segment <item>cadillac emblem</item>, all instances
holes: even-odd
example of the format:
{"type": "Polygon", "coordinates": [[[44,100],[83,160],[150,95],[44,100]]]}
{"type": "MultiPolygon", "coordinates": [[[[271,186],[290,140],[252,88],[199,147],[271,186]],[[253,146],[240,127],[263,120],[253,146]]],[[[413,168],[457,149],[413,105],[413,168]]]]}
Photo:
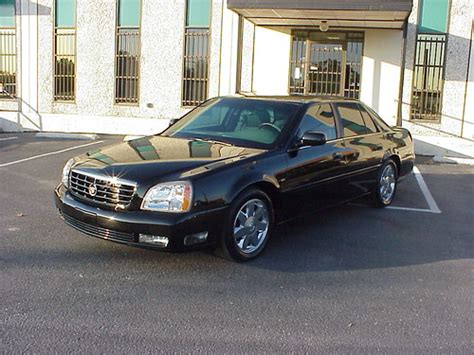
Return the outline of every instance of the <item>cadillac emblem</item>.
{"type": "Polygon", "coordinates": [[[91,197],[92,197],[96,196],[97,192],[97,187],[93,182],[88,188],[88,192],[91,197]]]}

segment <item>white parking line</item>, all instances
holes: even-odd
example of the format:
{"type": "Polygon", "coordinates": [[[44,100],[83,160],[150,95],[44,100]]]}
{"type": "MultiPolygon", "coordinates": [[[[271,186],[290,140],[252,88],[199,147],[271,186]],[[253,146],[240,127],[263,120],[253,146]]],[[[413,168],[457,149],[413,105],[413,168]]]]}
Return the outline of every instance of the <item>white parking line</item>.
{"type": "Polygon", "coordinates": [[[438,206],[430,192],[425,182],[421,173],[417,167],[415,166],[413,169],[416,179],[419,185],[421,190],[423,193],[431,211],[433,213],[439,214],[441,211],[438,206]]]}
{"type": "Polygon", "coordinates": [[[2,164],[0,164],[0,168],[20,163],[40,158],[48,156],[60,154],[69,151],[89,146],[101,143],[104,141],[96,141],[98,142],[94,142],[81,145],[68,148],[57,151],[55,151],[38,155],[18,160],[2,164]]]}
{"type": "Polygon", "coordinates": [[[9,137],[5,138],[0,138],[0,141],[4,141],[18,139],[18,137],[9,137]]]}
{"type": "MultiPolygon", "coordinates": [[[[421,173],[417,167],[414,167],[413,170],[416,180],[422,192],[429,207],[429,209],[417,208],[398,206],[387,206],[386,209],[405,211],[417,212],[432,213],[438,214],[442,213],[430,192],[425,182],[421,173]]],[[[361,207],[366,207],[368,206],[363,204],[357,203],[349,203],[349,205],[361,207]]]]}

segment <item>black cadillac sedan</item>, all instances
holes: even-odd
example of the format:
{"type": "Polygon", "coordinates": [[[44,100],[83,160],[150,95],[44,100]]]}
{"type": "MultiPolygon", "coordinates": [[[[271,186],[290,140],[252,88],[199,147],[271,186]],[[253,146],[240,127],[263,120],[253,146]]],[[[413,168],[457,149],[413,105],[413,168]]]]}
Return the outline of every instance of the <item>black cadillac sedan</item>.
{"type": "Polygon", "coordinates": [[[375,206],[383,208],[392,202],[399,181],[413,169],[414,151],[412,137],[406,129],[388,126],[374,111],[359,101],[340,98],[296,97],[222,97],[209,100],[174,122],[162,133],[103,148],[69,160],[64,168],[61,183],[55,190],[55,202],[65,223],[89,235],[117,242],[166,250],[184,250],[207,246],[219,246],[228,258],[241,261],[254,258],[262,252],[271,236],[274,225],[302,214],[333,206],[366,195],[371,195],[375,206]]]}

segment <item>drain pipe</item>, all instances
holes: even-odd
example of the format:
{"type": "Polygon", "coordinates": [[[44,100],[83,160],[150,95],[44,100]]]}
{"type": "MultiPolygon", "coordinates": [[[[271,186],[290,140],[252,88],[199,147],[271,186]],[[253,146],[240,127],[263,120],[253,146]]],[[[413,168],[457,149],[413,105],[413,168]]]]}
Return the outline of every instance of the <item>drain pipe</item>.
{"type": "Polygon", "coordinates": [[[407,41],[408,23],[408,19],[411,13],[411,10],[404,22],[403,29],[403,42],[402,53],[401,72],[400,77],[398,101],[397,114],[397,126],[402,126],[402,115],[403,107],[402,109],[403,102],[404,80],[405,76],[406,54],[407,41]]]}

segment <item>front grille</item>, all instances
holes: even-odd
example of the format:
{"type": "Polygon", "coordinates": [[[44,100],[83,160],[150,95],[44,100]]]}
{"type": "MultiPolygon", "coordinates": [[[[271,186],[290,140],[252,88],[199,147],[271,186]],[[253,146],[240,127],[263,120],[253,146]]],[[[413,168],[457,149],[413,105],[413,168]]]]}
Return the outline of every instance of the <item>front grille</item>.
{"type": "Polygon", "coordinates": [[[74,195],[114,208],[125,208],[130,204],[136,189],[134,185],[124,183],[95,177],[81,172],[71,171],[70,178],[70,190],[74,195]]]}
{"type": "Polygon", "coordinates": [[[108,239],[126,242],[135,242],[134,233],[129,233],[116,231],[93,225],[86,223],[59,211],[61,217],[68,225],[81,232],[91,236],[104,239],[108,239]]]}

